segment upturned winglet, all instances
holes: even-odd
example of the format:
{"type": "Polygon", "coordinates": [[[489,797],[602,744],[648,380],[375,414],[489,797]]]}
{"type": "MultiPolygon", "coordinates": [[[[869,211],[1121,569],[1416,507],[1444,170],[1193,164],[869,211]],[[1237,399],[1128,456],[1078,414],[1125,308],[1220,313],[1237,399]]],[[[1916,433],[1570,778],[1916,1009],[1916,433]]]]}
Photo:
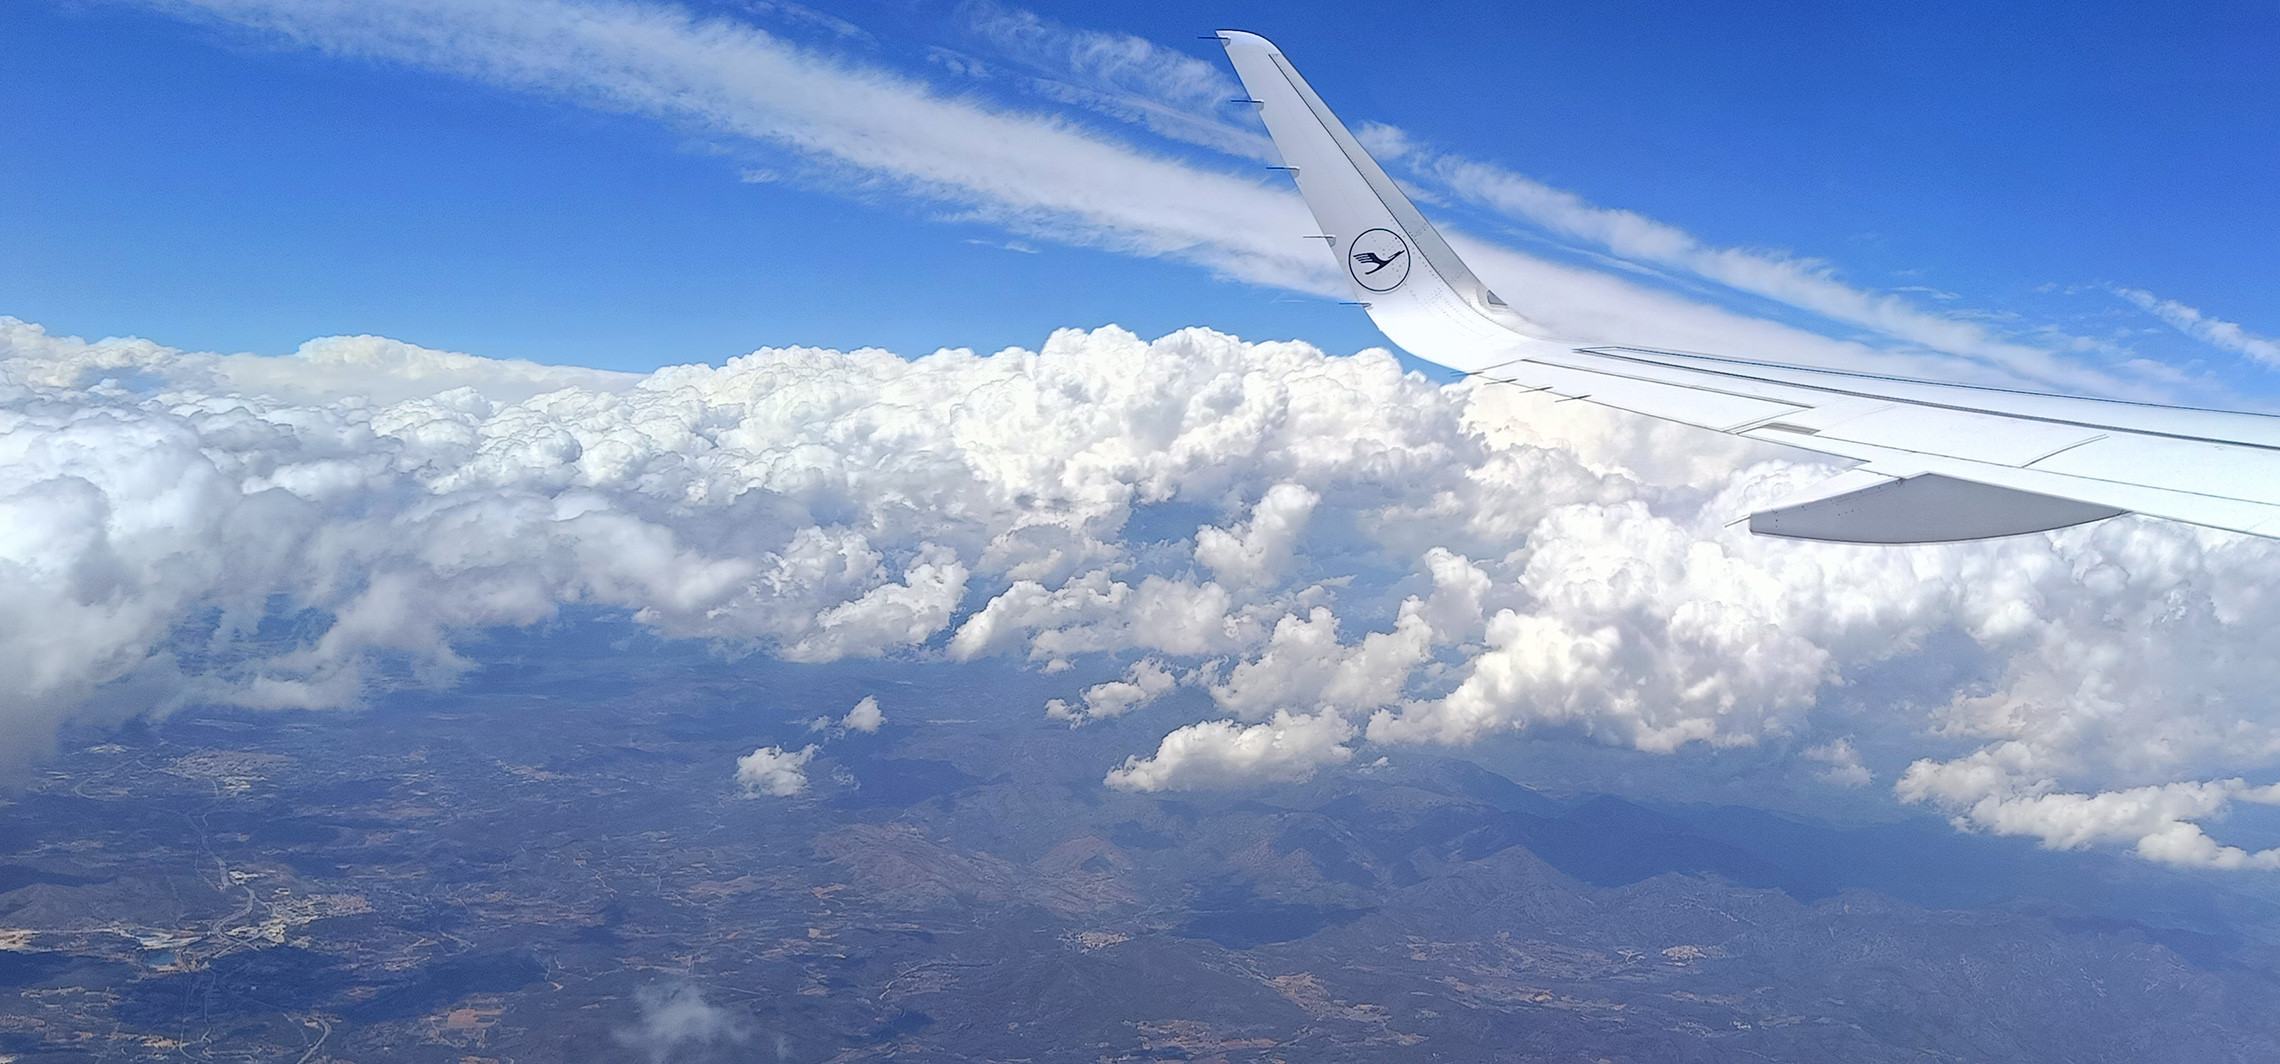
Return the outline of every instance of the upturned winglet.
{"type": "Polygon", "coordinates": [[[1218,33],[1233,64],[1353,290],[1379,328],[1400,346],[1457,369],[1476,369],[1515,357],[1505,349],[1544,334],[1489,290],[1269,40],[1254,34],[1232,30],[1218,33]]]}
{"type": "Polygon", "coordinates": [[[1922,543],[2021,534],[2133,512],[2280,539],[2280,417],[1981,387],[1632,346],[1581,346],[1556,340],[1493,295],[1271,42],[1254,34],[1223,30],[1220,39],[1358,301],[1388,338],[1412,353],[1472,377],[1854,461],[1858,470],[1751,516],[1750,527],[1759,534],[1860,543],[1922,543]]]}

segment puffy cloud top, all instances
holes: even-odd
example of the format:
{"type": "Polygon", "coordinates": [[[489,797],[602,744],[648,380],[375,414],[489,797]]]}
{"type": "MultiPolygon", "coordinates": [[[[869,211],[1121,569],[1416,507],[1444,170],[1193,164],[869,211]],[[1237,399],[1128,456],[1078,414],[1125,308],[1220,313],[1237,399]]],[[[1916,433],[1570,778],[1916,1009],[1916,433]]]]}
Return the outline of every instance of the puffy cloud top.
{"type": "Polygon", "coordinates": [[[875,696],[866,696],[855,705],[842,719],[841,726],[851,731],[865,733],[875,733],[884,725],[885,717],[875,696]]]}
{"type": "MultiPolygon", "coordinates": [[[[1377,746],[1458,744],[1528,729],[1638,749],[1764,747],[1796,755],[1801,774],[1841,788],[1880,779],[1970,828],[2034,836],[2053,846],[2125,845],[2154,860],[2216,866],[2280,865],[2206,833],[2235,801],[2267,801],[2280,752],[2274,544],[2136,519],[1980,545],[1870,549],[1751,538],[1733,520],[1829,471],[1748,444],[1490,388],[1437,387],[1375,350],[1348,357],[1189,329],[1149,342],[1117,329],[1056,333],[1040,350],[898,356],[789,347],[637,377],[475,358],[367,337],[314,341],[284,359],[186,353],[141,340],[83,342],[0,319],[0,748],[30,757],[60,724],[201,701],[277,707],[350,705],[383,673],[443,685],[465,668],[453,640],[475,627],[538,623],[570,605],[620,610],[658,631],[811,662],[896,655],[1023,658],[1050,672],[1098,655],[1129,663],[1121,678],[1072,688],[1050,711],[1074,723],[1133,713],[1190,684],[1215,708],[1109,774],[1116,786],[1163,789],[1303,778],[1377,746]]],[[[798,794],[811,750],[760,749],[739,765],[752,793],[798,794]]],[[[839,723],[860,732],[884,719],[869,702],[839,723]]]]}
{"type": "Polygon", "coordinates": [[[759,748],[750,754],[736,759],[736,778],[745,797],[790,797],[805,792],[808,782],[806,767],[818,751],[816,746],[810,745],[795,752],[772,746],[759,748]]]}

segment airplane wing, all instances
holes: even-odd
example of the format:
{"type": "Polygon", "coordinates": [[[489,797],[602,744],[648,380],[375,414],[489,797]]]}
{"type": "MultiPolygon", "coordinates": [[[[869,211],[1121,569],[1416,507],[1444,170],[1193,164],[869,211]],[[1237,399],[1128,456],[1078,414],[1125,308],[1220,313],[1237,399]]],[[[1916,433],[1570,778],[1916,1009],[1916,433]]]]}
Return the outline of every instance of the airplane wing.
{"type": "Polygon", "coordinates": [[[1270,42],[1254,34],[1226,30],[1218,34],[1333,253],[1373,321],[1394,342],[1419,357],[1487,380],[1861,462],[1805,497],[1750,515],[1753,533],[1863,544],[1947,542],[2044,531],[2131,512],[2280,539],[2280,417],[1958,385],[1634,347],[1578,347],[1547,336],[1484,285],[1270,42]]]}

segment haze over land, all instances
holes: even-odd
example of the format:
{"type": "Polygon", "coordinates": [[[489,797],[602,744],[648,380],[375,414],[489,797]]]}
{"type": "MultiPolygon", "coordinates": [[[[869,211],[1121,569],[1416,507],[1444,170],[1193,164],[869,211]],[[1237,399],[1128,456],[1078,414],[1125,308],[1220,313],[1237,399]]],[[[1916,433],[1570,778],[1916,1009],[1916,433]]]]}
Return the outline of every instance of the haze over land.
{"type": "Polygon", "coordinates": [[[662,1061],[931,1059],[1469,1061],[1491,1056],[1657,1061],[1703,1059],[2196,1062],[2263,1059],[2275,1049],[2273,897],[2112,854],[2050,854],[2023,840],[1955,835],[1934,820],[1840,830],[1742,809],[1542,795],[1470,765],[1424,754],[1308,782],[1168,796],[1103,787],[1092,767],[1180,717],[1161,702],[1075,731],[1034,711],[1056,682],[1010,662],[789,665],[758,655],[732,663],[581,610],[543,629],[472,641],[467,652],[490,662],[448,691],[387,694],[365,713],[194,710],[64,753],[0,815],[0,1049],[21,1061],[203,1059],[662,1061]],[[796,791],[752,790],[729,769],[753,744],[808,749],[796,791]],[[868,699],[881,708],[878,731],[811,727],[868,699]]]}

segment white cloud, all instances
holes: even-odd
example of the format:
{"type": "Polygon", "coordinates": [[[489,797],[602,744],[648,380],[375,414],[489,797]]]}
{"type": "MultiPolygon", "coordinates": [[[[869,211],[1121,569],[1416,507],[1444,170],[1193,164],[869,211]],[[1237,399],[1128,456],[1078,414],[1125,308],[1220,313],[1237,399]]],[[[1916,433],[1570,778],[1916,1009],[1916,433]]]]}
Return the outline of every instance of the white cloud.
{"type": "Polygon", "coordinates": [[[1355,734],[1353,726],[1333,711],[1303,716],[1282,711],[1266,722],[1246,726],[1232,721],[1206,721],[1180,728],[1165,737],[1152,757],[1134,756],[1108,774],[1105,782],[1116,788],[1144,792],[1243,786],[1263,782],[1303,781],[1320,768],[1349,761],[1354,751],[1343,744],[1355,734]]]}
{"type": "MultiPolygon", "coordinates": [[[[1833,672],[1831,649],[1812,639],[1827,587],[1780,577],[1755,563],[1756,545],[1656,514],[1641,500],[1610,505],[1588,504],[1555,509],[1536,526],[1528,546],[1513,556],[1518,587],[1529,595],[1530,608],[1502,608],[1487,623],[1485,651],[1470,661],[1462,681],[1445,696],[1375,713],[1368,728],[1373,741],[1469,742],[1498,730],[1545,724],[1565,725],[1646,750],[1670,750],[1691,742],[1742,746],[1789,730],[1833,672]]],[[[1814,548],[1785,552],[1780,561],[1791,564],[1814,548]]],[[[1854,594],[1886,594],[1889,588],[1870,584],[1854,594]]]]}
{"type": "Polygon", "coordinates": [[[841,726],[850,731],[869,734],[878,732],[886,719],[875,696],[866,696],[855,705],[842,719],[841,726]]]}
{"type": "MultiPolygon", "coordinates": [[[[1916,361],[1919,370],[1950,378],[2037,383],[2113,394],[2128,392],[2150,397],[2178,381],[2173,373],[2101,338],[2068,334],[2054,324],[2021,327],[2009,334],[1990,326],[1985,312],[1926,309],[1901,293],[1926,293],[1948,302],[1961,297],[1914,284],[1881,291],[1846,282],[1832,263],[1777,250],[1711,246],[1676,226],[1631,211],[1605,207],[1494,164],[1428,149],[1398,127],[1363,120],[1355,133],[1381,161],[1404,164],[1428,192],[1483,207],[1651,272],[1669,271],[1814,314],[1843,326],[1865,328],[1905,346],[1952,357],[1916,361]],[[2071,359],[2086,353],[2115,356],[2138,377],[2095,369],[2071,359]]],[[[1224,67],[1132,36],[1076,28],[1001,4],[966,4],[969,27],[994,48],[994,57],[1037,74],[1033,86],[1045,96],[1146,127],[1156,134],[1234,155],[1275,161],[1275,151],[1256,125],[1235,119],[1224,104],[1243,92],[1224,67]]],[[[1515,291],[1535,291],[1519,283],[1548,281],[1561,294],[1529,309],[1570,335],[1645,342],[1638,320],[1661,317],[1635,313],[1609,331],[1603,316],[1566,309],[1584,303],[1575,292],[1602,287],[1579,276],[1558,277],[1546,264],[1530,260],[1527,270],[1489,270],[1488,276],[1515,291]]],[[[2190,308],[2167,302],[2156,312],[2196,337],[2266,362],[2280,359],[2280,348],[2229,323],[2203,320],[2190,308]]],[[[1842,363],[1860,361],[1865,351],[1833,347],[1792,353],[1842,363]]],[[[1722,321],[1712,334],[1731,343],[1743,339],[1722,321]]],[[[2123,291],[2125,297],[2155,310],[2142,294],[2123,291]]],[[[1612,304],[1639,310],[1635,300],[1618,299],[1612,304]]],[[[1685,338],[1657,337],[1652,342],[1682,344],[1685,338]]],[[[1775,335],[1773,350],[1790,348],[1775,335]]]]}
{"type": "Polygon", "coordinates": [[[1849,737],[1839,737],[1825,743],[1807,748],[1801,752],[1804,757],[1821,763],[1825,766],[1819,775],[1823,781],[1844,787],[1861,787],[1873,781],[1875,775],[1860,762],[1858,753],[1849,737]]]}
{"type": "Polygon", "coordinates": [[[1420,616],[1418,599],[1405,602],[1392,632],[1370,632],[1352,645],[1340,643],[1336,615],[1327,607],[1315,606],[1303,618],[1294,614],[1279,619],[1260,657],[1235,665],[1225,681],[1208,688],[1216,704],[1246,721],[1292,710],[1366,711],[1399,699],[1414,669],[1431,654],[1432,628],[1420,616]]]}
{"type": "Polygon", "coordinates": [[[928,542],[919,546],[917,559],[908,568],[901,583],[881,583],[855,599],[829,607],[814,618],[812,630],[784,647],[783,656],[792,661],[830,661],[850,657],[874,657],[891,648],[921,643],[948,624],[965,588],[968,571],[947,549],[928,542]]]}
{"type": "MultiPolygon", "coordinates": [[[[1861,779],[1852,744],[1961,768],[1913,770],[1899,791],[1982,827],[2127,847],[2164,860],[2238,861],[2217,837],[2222,811],[2280,773],[2280,663],[2264,645],[2280,620],[2280,544],[2136,519],[1993,543],[1890,549],[1761,540],[1730,522],[1828,471],[1685,430],[1405,375],[1383,351],[1335,359],[1298,343],[1249,344],[1195,329],[1148,342],[1117,330],[1057,333],[1040,350],[926,355],[784,349],[636,378],[546,379],[539,369],[406,349],[374,360],[374,389],[430,389],[388,402],[337,393],[338,364],[298,355],[258,363],[126,340],[90,344],[0,322],[0,747],[22,762],[69,720],[94,723],[197,701],[275,707],[354,705],[376,679],[448,684],[465,665],[454,645],[474,630],[548,620],[568,605],[621,612],[659,633],[800,660],[1009,656],[1051,671],[1099,654],[1135,664],[1061,707],[1071,721],[1130,711],[1190,674],[1225,718],[1180,729],[1117,775],[1131,787],[1185,787],[1295,777],[1347,759],[1361,742],[1457,744],[1533,730],[1648,751],[1769,743],[1816,752],[1835,784],[1861,779]],[[1223,538],[1166,539],[1164,513],[1237,514],[1223,538]],[[2070,813],[2073,794],[2119,827],[2080,835],[2030,826],[2070,813]],[[1859,686],[1882,670],[1928,677],[1887,704],[1859,686]],[[2165,819],[2111,819],[2147,794],[2161,794],[2165,819]],[[1973,777],[1974,749],[2011,759],[1973,777]],[[1968,669],[1925,657],[1962,644],[1968,669]]],[[[753,772],[766,773],[807,753],[770,747],[753,772]]]]}
{"type": "Polygon", "coordinates": [[[1442,466],[1461,436],[1446,401],[1381,354],[1334,360],[1297,344],[1246,345],[1198,331],[1146,343],[1120,331],[1058,334],[1042,351],[902,360],[882,352],[764,351],[721,367],[673,367],[645,377],[562,371],[376,342],[314,342],[282,360],[180,352],[140,340],[87,343],[0,321],[0,573],[7,749],[27,757],[62,718],[110,697],[127,713],[200,699],[268,707],[353,704],[383,659],[403,661],[428,683],[447,683],[465,664],[451,648],[458,631],[547,620],[567,603],[621,609],[659,631],[814,661],[909,651],[946,637],[954,657],[1023,649],[1042,662],[1135,648],[1184,655],[1230,652],[1254,641],[1285,606],[1246,601],[1184,570],[1133,574],[1120,530],[1137,505],[1230,492],[1267,493],[1230,463],[1254,460],[1321,483],[1442,466]],[[310,638],[281,645],[253,631],[271,606],[308,614],[310,638]],[[309,352],[377,351],[364,378],[309,352]],[[380,402],[347,393],[344,376],[384,394],[424,387],[428,394],[380,402]],[[988,608],[960,615],[964,594],[979,579],[988,608]]]}
{"type": "Polygon", "coordinates": [[[2110,285],[2108,289],[2125,300],[2154,315],[2183,334],[2223,350],[2242,355],[2266,366],[2280,366],[2280,340],[2254,334],[2236,323],[2208,316],[2197,308],[2172,300],[2163,299],[2146,290],[2110,285]]]}
{"type": "MultiPolygon", "coordinates": [[[[2175,379],[2165,368],[2139,360],[2127,367],[2147,379],[2117,376],[2069,360],[2082,353],[2128,356],[2108,340],[2069,335],[2050,323],[2009,334],[1988,325],[1989,314],[1965,309],[1931,310],[1900,293],[1925,293],[1948,302],[1961,297],[1914,284],[1881,291],[1846,282],[1834,264],[1778,250],[1712,246],[1677,226],[1628,210],[1604,207],[1501,166],[1429,149],[1397,126],[1360,120],[1355,134],[1381,161],[1404,166],[1429,196],[1475,204],[1650,273],[1667,271],[1808,312],[1843,326],[1866,329],[1908,347],[1952,357],[1923,359],[1879,351],[1872,357],[1936,376],[2152,395],[2175,379]]],[[[1245,93],[1226,67],[1126,34],[1081,29],[1001,4],[973,1],[962,7],[969,28],[991,49],[991,60],[1025,71],[1039,94],[1144,127],[1159,135],[1237,156],[1273,162],[1279,158],[1259,124],[1226,104],[1245,93]]],[[[1505,292],[1545,293],[1524,303],[1537,319],[1573,336],[1785,354],[1845,364],[1871,357],[1864,349],[1833,345],[1814,350],[1775,330],[1755,338],[1737,333],[1738,321],[1618,283],[1518,257],[1483,273],[1505,292]],[[1643,313],[1642,301],[1684,311],[1705,330],[1686,336],[1666,314],[1643,313]],[[1630,312],[1625,317],[1599,313],[1613,307],[1630,312]]],[[[2280,360],[2273,342],[2247,336],[2228,322],[2188,328],[2167,309],[2159,312],[2195,336],[2265,361],[2280,360]]],[[[2179,307],[2196,324],[2199,314],[2179,307]]]]}
{"type": "MultiPolygon", "coordinates": [[[[1350,757],[1355,741],[1452,743],[1540,728],[1649,751],[1794,740],[1843,784],[1863,777],[1851,735],[1926,748],[1895,790],[1977,827],[2209,866],[2269,862],[2204,831],[2280,769],[2280,664],[2266,647],[2280,617],[2280,549],[2270,543],[2134,519],[1990,544],[1880,550],[1751,539],[1728,522],[1824,473],[1752,444],[1496,389],[1434,389],[1379,351],[1336,360],[1301,344],[1246,344],[1198,330],[1148,343],[1120,331],[1056,334],[1039,352],[892,354],[790,348],[640,377],[479,358],[364,336],[314,340],[286,358],[180,352],[143,340],[76,341],[0,318],[0,758],[31,758],[59,726],[204,701],[278,707],[351,705],[385,669],[440,685],[464,667],[453,640],[483,626],[533,624],[571,604],[623,611],[659,632],[815,662],[877,655],[1023,656],[1049,670],[1090,654],[1147,654],[1127,677],[1084,692],[1086,718],[1141,705],[1173,670],[1193,668],[1229,719],[1192,724],[1116,772],[1120,785],[1151,789],[1295,778],[1350,757]],[[1825,695],[1944,636],[1968,641],[1980,672],[1864,719],[1834,719],[1825,695]],[[1236,515],[1199,532],[1188,553],[1126,541],[1135,516],[1170,502],[1236,515]],[[256,628],[280,607],[314,635],[281,643],[256,628]]],[[[1236,278],[1323,294],[1337,291],[1295,196],[1258,180],[1145,152],[1057,117],[1014,110],[677,7],[598,0],[142,0],[143,7],[250,28],[270,39],[642,115],[788,155],[794,179],[850,178],[1027,235],[1194,261],[1236,278]]],[[[1428,180],[1612,253],[1787,302],[1901,341],[1898,351],[1814,335],[1451,233],[1490,284],[1560,333],[1927,375],[2145,391],[1969,321],[1846,284],[1821,263],[1728,248],[1465,159],[1420,155],[1428,180]]],[[[1214,123],[1217,67],[1128,37],[1073,30],[1009,9],[977,8],[973,28],[1049,96],[1243,156],[1257,134],[1214,123]]],[[[2134,288],[2116,292],[2195,337],[2270,361],[2270,340],[2134,288]]]]}
{"type": "Polygon", "coordinates": [[[2005,835],[2031,836],[2053,849],[2077,849],[2094,845],[2128,844],[2147,860],[2189,867],[2228,869],[2280,869],[2280,848],[2256,851],[2220,844],[2206,834],[2200,822],[2221,819],[2235,801],[2280,805],[2280,785],[2256,787],[2239,778],[2210,781],[2183,781],[2093,793],[2066,792],[2039,771],[2047,757],[2032,746],[2014,741],[1992,746],[1951,762],[1920,760],[1911,765],[1894,790],[1905,801],[1930,803],[1951,812],[1959,827],[2005,835]]]}
{"type": "MultiPolygon", "coordinates": [[[[696,17],[678,6],[611,0],[115,0],[201,22],[229,24],[281,44],[373,59],[689,127],[719,141],[791,156],[789,164],[738,168],[753,173],[803,172],[817,188],[895,189],[956,219],[999,225],[1016,235],[1194,262],[1227,277],[1319,295],[1343,296],[1346,288],[1316,244],[1296,238],[1312,227],[1303,204],[1287,189],[1235,171],[1262,151],[1256,126],[1231,124],[1214,103],[1230,84],[1216,64],[1128,36],[1066,27],[1014,8],[976,5],[966,19],[974,36],[1050,100],[1112,115],[1231,156],[1208,164],[1169,158],[1068,121],[939,90],[913,75],[778,37],[736,20],[696,17]]],[[[1631,342],[1997,383],[2051,383],[2150,398],[2174,383],[2154,365],[2123,363],[2150,378],[2119,377],[2066,359],[2093,341],[2071,337],[2054,348],[1995,335],[1982,324],[1839,283],[1820,263],[1704,245],[1676,229],[1628,212],[1600,208],[1489,165],[1423,155],[1422,173],[1471,199],[1646,262],[1669,266],[1877,332],[1897,346],[1843,341],[1704,305],[1610,273],[1561,265],[1450,232],[1486,281],[1548,329],[1579,340],[1631,342]]],[[[988,73],[991,64],[958,59],[966,74],[988,73]]]]}
{"type": "Polygon", "coordinates": [[[1240,589],[1274,583],[1291,560],[1293,547],[1322,497],[1302,485],[1279,483],[1269,488],[1252,511],[1250,520],[1231,530],[1207,525],[1197,530],[1196,560],[1223,583],[1240,589]]]}
{"type": "Polygon", "coordinates": [[[1028,641],[1031,656],[1058,671],[1074,655],[1138,649],[1190,656],[1226,651],[1244,645],[1258,626],[1257,609],[1236,609],[1232,595],[1220,585],[1149,575],[1135,585],[1111,578],[1105,570],[1094,570],[1051,590],[1036,581],[1017,581],[971,616],[950,640],[951,657],[966,661],[1028,641]]]}
{"type": "Polygon", "coordinates": [[[615,1031],[612,1036],[622,1046],[640,1051],[654,1064],[681,1058],[690,1049],[719,1044],[743,1044],[751,1036],[745,1021],[730,1011],[707,1001],[699,988],[685,984],[643,986],[634,992],[638,1015],[635,1025],[615,1031]]]}
{"type": "Polygon", "coordinates": [[[1434,585],[1432,594],[1415,607],[1417,615],[1437,642],[1459,642],[1478,637],[1483,627],[1485,602],[1494,585],[1488,575],[1470,559],[1440,546],[1427,548],[1421,559],[1434,585]]]}
{"type": "MultiPolygon", "coordinates": [[[[1598,206],[1581,197],[1495,165],[1422,149],[1391,127],[1372,127],[1373,150],[1413,165],[1421,176],[1464,199],[1542,227],[1558,235],[1582,240],[1625,261],[1672,269],[1930,350],[1981,363],[1979,370],[2049,384],[2112,392],[2144,385],[2100,374],[2059,357],[2050,348],[2001,336],[1979,320],[1922,308],[1897,295],[1872,291],[1844,282],[1830,263],[1779,252],[1707,245],[1682,229],[1631,211],[1598,206]]],[[[1952,375],[1967,367],[1948,367],[1952,375]]]]}
{"type": "Polygon", "coordinates": [[[960,6],[968,28],[990,46],[996,58],[1033,73],[1031,87],[1044,96],[1143,126],[1158,135],[1264,161],[1275,161],[1272,145],[1260,130],[1227,122],[1229,100],[1244,95],[1240,85],[1223,63],[1208,62],[1132,35],[1074,28],[1021,9],[976,0],[960,6]]]}
{"type": "Polygon", "coordinates": [[[631,388],[642,378],[635,374],[473,356],[431,349],[376,336],[339,336],[311,340],[284,358],[183,352],[135,337],[93,341],[52,335],[39,325],[0,315],[0,359],[7,359],[24,385],[58,388],[84,387],[147,370],[161,372],[173,384],[216,394],[240,394],[313,405],[341,398],[380,405],[421,398],[456,408],[484,407],[488,402],[520,402],[542,393],[568,388],[607,392],[631,388]]]}
{"type": "Polygon", "coordinates": [[[1022,232],[1149,255],[1175,255],[1256,282],[1328,292],[1329,263],[1315,261],[1290,234],[1305,232],[1306,214],[1295,196],[1260,181],[1151,156],[1061,121],[940,93],[911,77],[796,44],[737,21],[699,18],[676,6],[602,0],[123,0],[193,20],[236,24],[283,43],[344,55],[380,59],[521,91],[554,95],[609,111],[639,114],[791,152],[818,170],[818,185],[888,182],[910,194],[1022,232]]]}
{"type": "Polygon", "coordinates": [[[1068,721],[1072,727],[1091,721],[1120,715],[1153,702],[1177,686],[1178,678],[1156,658],[1150,657],[1133,663],[1123,679],[1109,681],[1087,688],[1081,695],[1082,708],[1059,699],[1050,700],[1045,708],[1048,718],[1068,721]]]}
{"type": "Polygon", "coordinates": [[[744,797],[790,797],[804,792],[808,783],[805,767],[817,753],[817,747],[810,745],[797,751],[790,751],[774,746],[761,747],[737,760],[736,778],[744,797]]]}

